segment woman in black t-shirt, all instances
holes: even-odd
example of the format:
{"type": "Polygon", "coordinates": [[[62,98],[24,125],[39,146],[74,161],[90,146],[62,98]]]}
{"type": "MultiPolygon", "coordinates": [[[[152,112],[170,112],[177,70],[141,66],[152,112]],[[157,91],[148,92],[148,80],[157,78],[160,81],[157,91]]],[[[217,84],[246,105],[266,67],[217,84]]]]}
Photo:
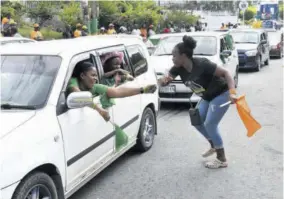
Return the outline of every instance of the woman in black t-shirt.
{"type": "Polygon", "coordinates": [[[205,58],[193,58],[193,51],[196,46],[196,42],[191,36],[183,36],[183,42],[176,45],[172,52],[174,65],[169,72],[169,74],[158,80],[163,87],[168,84],[179,75],[183,82],[183,83],[191,89],[196,94],[202,98],[202,99],[198,107],[201,118],[203,120],[203,124],[195,127],[208,141],[212,147],[201,156],[208,157],[216,153],[217,153],[217,159],[210,161],[204,165],[208,168],[223,168],[228,166],[224,150],[223,143],[218,127],[219,123],[230,106],[219,106],[229,101],[235,103],[237,97],[233,78],[227,70],[221,67],[219,67],[214,63],[205,58]]]}

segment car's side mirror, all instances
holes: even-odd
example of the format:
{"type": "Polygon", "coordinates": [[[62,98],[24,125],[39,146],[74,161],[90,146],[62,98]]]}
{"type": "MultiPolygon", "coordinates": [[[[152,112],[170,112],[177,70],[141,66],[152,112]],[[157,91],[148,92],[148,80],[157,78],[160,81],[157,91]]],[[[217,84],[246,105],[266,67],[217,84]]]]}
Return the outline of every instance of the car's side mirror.
{"type": "Polygon", "coordinates": [[[262,39],[261,44],[266,44],[267,42],[267,40],[263,40],[262,39]]]}
{"type": "Polygon", "coordinates": [[[93,98],[91,92],[85,91],[81,92],[74,92],[68,95],[67,102],[67,104],[68,108],[73,109],[78,108],[82,108],[86,106],[92,106],[93,104],[93,98]]]}
{"type": "Polygon", "coordinates": [[[154,52],[155,51],[155,47],[149,47],[147,48],[150,55],[152,55],[154,52]]]}
{"type": "Polygon", "coordinates": [[[230,56],[231,56],[232,52],[229,50],[225,50],[221,52],[221,56],[225,57],[226,58],[230,56]]]}

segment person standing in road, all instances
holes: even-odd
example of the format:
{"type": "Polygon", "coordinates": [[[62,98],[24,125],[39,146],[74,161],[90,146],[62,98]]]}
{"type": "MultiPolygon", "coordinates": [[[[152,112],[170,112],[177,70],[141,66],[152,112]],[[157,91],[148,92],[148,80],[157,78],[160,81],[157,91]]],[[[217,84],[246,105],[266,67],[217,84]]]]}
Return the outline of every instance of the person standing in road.
{"type": "Polygon", "coordinates": [[[193,58],[193,52],[196,46],[196,42],[191,36],[184,36],[183,41],[175,46],[172,53],[174,66],[170,69],[169,74],[159,79],[160,86],[164,86],[168,84],[178,76],[182,79],[183,83],[188,87],[196,94],[202,98],[198,106],[198,108],[202,124],[194,127],[206,138],[210,144],[211,148],[202,155],[204,157],[208,157],[216,153],[217,153],[217,159],[208,162],[204,165],[208,168],[214,169],[227,167],[228,163],[225,154],[222,138],[218,128],[219,123],[229,108],[229,105],[221,107],[220,105],[224,104],[230,100],[233,104],[237,99],[236,92],[233,78],[228,71],[205,58],[193,58]]]}
{"type": "Polygon", "coordinates": [[[40,33],[40,29],[39,24],[35,23],[37,24],[34,24],[34,30],[31,32],[30,37],[30,38],[38,41],[42,41],[43,40],[43,36],[41,32],[40,33]]]}
{"type": "Polygon", "coordinates": [[[74,32],[74,36],[75,38],[83,36],[82,35],[82,24],[78,23],[76,26],[76,30],[74,32]]]}

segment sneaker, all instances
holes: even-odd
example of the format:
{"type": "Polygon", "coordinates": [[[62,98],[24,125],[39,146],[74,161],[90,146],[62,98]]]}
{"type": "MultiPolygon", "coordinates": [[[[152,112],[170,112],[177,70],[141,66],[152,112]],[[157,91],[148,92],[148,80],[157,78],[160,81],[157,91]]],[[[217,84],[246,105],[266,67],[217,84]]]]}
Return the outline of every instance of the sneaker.
{"type": "Polygon", "coordinates": [[[202,154],[202,158],[203,156],[205,158],[210,156],[214,154],[215,152],[216,154],[216,149],[212,148],[210,148],[210,149],[202,154]]]}
{"type": "Polygon", "coordinates": [[[228,164],[227,162],[223,162],[217,159],[210,161],[205,164],[205,167],[211,169],[225,168],[229,165],[228,164]]]}

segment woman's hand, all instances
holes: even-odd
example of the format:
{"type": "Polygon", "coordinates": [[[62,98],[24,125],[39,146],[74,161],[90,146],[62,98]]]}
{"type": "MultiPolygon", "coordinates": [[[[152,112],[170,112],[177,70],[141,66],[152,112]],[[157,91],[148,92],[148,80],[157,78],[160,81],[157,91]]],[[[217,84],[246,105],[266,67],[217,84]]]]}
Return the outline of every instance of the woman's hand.
{"type": "Polygon", "coordinates": [[[159,79],[158,80],[159,85],[164,86],[168,85],[172,80],[173,82],[173,78],[170,76],[165,76],[159,79]]]}
{"type": "Polygon", "coordinates": [[[133,81],[134,79],[134,77],[132,75],[128,74],[126,74],[126,80],[129,81],[133,81]]]}
{"type": "Polygon", "coordinates": [[[238,99],[237,92],[236,94],[236,89],[231,89],[229,90],[230,94],[229,98],[230,98],[232,104],[235,104],[238,99]]]}
{"type": "Polygon", "coordinates": [[[155,85],[149,85],[144,87],[143,86],[143,90],[144,92],[142,93],[153,93],[157,90],[157,86],[155,85]]]}
{"type": "Polygon", "coordinates": [[[130,73],[127,71],[122,69],[118,69],[115,71],[123,75],[128,75],[130,73]]]}

